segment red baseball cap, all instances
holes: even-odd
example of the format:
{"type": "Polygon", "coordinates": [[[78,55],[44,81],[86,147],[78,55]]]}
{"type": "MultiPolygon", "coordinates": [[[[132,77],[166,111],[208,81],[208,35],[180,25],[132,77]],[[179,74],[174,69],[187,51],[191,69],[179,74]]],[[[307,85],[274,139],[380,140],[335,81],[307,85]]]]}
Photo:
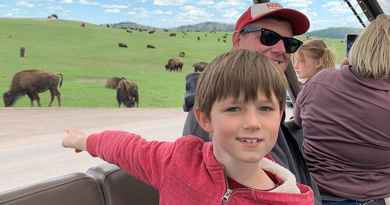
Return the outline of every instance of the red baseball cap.
{"type": "Polygon", "coordinates": [[[284,19],[290,23],[293,31],[293,35],[299,35],[305,33],[309,29],[310,25],[309,20],[306,15],[298,11],[293,9],[283,8],[280,4],[268,2],[269,3],[260,3],[251,5],[240,17],[237,21],[235,27],[235,32],[239,32],[247,25],[260,19],[267,17],[280,17],[284,19]]]}

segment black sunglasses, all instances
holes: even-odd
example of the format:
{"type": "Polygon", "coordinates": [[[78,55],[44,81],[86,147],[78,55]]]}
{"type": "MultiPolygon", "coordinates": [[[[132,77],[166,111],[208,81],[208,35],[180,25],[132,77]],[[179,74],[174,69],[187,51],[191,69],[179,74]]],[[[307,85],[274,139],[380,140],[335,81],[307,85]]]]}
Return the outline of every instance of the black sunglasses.
{"type": "Polygon", "coordinates": [[[247,33],[256,32],[260,31],[261,33],[259,39],[262,44],[266,46],[270,46],[274,45],[280,41],[282,39],[286,50],[286,53],[292,53],[296,52],[299,47],[303,44],[303,42],[295,38],[288,37],[284,37],[274,31],[263,28],[253,28],[255,29],[249,28],[243,28],[240,33],[247,33]]]}

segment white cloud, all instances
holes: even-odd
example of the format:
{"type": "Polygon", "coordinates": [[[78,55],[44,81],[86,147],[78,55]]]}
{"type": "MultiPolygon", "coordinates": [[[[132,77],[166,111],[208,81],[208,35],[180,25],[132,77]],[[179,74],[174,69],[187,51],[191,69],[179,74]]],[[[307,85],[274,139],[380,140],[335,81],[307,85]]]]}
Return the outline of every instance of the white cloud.
{"type": "Polygon", "coordinates": [[[133,16],[135,15],[137,19],[138,18],[149,18],[150,16],[150,15],[149,11],[144,8],[140,7],[136,7],[138,8],[133,8],[132,10],[127,12],[128,15],[133,16]]]}
{"type": "Polygon", "coordinates": [[[241,6],[245,5],[246,8],[249,5],[244,2],[240,0],[226,0],[228,1],[224,1],[218,2],[215,6],[215,8],[219,10],[222,9],[229,9],[233,7],[231,6],[237,7],[235,8],[240,7],[241,9],[241,6]]]}
{"type": "Polygon", "coordinates": [[[80,0],[80,2],[79,0],[80,4],[89,5],[99,5],[99,3],[94,0],[80,0]]]}
{"type": "Polygon", "coordinates": [[[46,8],[49,10],[60,10],[60,11],[64,10],[62,6],[58,5],[51,5],[46,8]]]}
{"type": "Polygon", "coordinates": [[[223,14],[222,15],[224,19],[223,21],[229,23],[235,22],[239,17],[241,14],[241,12],[235,9],[232,8],[230,9],[225,10],[223,14]]]}
{"type": "Polygon", "coordinates": [[[233,6],[238,5],[242,3],[242,0],[227,0],[224,2],[228,5],[232,5],[233,6]]]}
{"type": "Polygon", "coordinates": [[[209,12],[208,12],[202,8],[196,7],[192,5],[187,5],[182,7],[182,12],[179,12],[174,21],[177,25],[180,24],[197,23],[201,22],[208,21],[212,20],[213,14],[209,12]]]}
{"type": "Polygon", "coordinates": [[[215,4],[214,0],[200,0],[196,3],[199,5],[211,5],[215,4]]]}
{"type": "Polygon", "coordinates": [[[390,1],[388,0],[378,0],[378,2],[381,6],[384,12],[388,14],[390,14],[390,1]]]}
{"type": "Polygon", "coordinates": [[[174,5],[183,5],[185,2],[185,0],[154,0],[154,4],[157,5],[161,6],[174,5]]]}
{"type": "Polygon", "coordinates": [[[349,7],[348,7],[344,1],[329,1],[322,5],[322,7],[327,9],[330,12],[334,14],[342,14],[349,13],[351,12],[349,7]]]}
{"type": "Polygon", "coordinates": [[[173,13],[174,12],[170,11],[156,10],[154,13],[158,15],[173,15],[173,13]]]}
{"type": "Polygon", "coordinates": [[[73,3],[73,0],[63,0],[62,3],[69,4],[73,3]]]}
{"type": "Polygon", "coordinates": [[[126,9],[129,7],[126,5],[117,5],[113,4],[111,5],[102,5],[101,7],[105,9],[120,9],[118,10],[122,9],[126,9]]]}
{"type": "Polygon", "coordinates": [[[285,7],[291,7],[300,8],[304,8],[308,7],[313,4],[312,0],[284,0],[285,4],[282,5],[285,7]]]}
{"type": "Polygon", "coordinates": [[[119,9],[105,9],[104,12],[109,13],[119,13],[122,11],[119,9]]]}
{"type": "Polygon", "coordinates": [[[32,3],[25,1],[18,1],[16,4],[17,6],[21,7],[25,7],[32,8],[36,6],[32,3]]]}
{"type": "Polygon", "coordinates": [[[198,19],[205,18],[209,17],[209,14],[201,8],[190,5],[187,5],[183,7],[184,13],[187,18],[198,19]]]}

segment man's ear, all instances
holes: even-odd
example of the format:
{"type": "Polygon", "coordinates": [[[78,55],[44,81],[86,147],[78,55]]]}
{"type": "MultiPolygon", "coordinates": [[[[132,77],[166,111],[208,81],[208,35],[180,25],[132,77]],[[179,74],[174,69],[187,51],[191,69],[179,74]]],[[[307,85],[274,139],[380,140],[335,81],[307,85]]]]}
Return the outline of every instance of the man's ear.
{"type": "Polygon", "coordinates": [[[207,117],[205,113],[201,111],[197,108],[194,108],[193,112],[194,112],[195,117],[198,123],[206,132],[210,133],[212,132],[211,119],[208,117],[207,117]]]}
{"type": "Polygon", "coordinates": [[[233,33],[232,40],[233,44],[233,48],[238,48],[240,39],[240,33],[236,31],[233,33]]]}

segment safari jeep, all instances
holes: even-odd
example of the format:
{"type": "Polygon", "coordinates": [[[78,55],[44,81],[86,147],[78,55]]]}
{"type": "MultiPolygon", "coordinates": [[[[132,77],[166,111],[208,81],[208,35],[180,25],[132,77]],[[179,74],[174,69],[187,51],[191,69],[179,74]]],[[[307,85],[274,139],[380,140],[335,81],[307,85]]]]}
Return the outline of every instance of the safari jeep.
{"type": "MultiPolygon", "coordinates": [[[[74,204],[87,205],[155,205],[159,203],[159,196],[157,191],[151,187],[130,176],[116,166],[109,164],[103,164],[101,165],[89,168],[86,172],[76,172],[38,182],[28,185],[0,192],[0,205],[70,205],[74,204]]],[[[382,8],[383,2],[388,2],[388,0],[357,0],[357,4],[370,22],[378,15],[383,12],[382,8]]],[[[298,81],[291,64],[285,73],[289,81],[289,95],[293,103],[299,91],[298,81]]],[[[292,121],[286,121],[287,126],[296,138],[298,145],[302,139],[300,130],[292,125],[292,121]]],[[[362,24],[363,22],[351,3],[353,0],[345,0],[345,1],[362,24]]],[[[8,183],[5,181],[1,181],[0,183],[8,183]]]]}

